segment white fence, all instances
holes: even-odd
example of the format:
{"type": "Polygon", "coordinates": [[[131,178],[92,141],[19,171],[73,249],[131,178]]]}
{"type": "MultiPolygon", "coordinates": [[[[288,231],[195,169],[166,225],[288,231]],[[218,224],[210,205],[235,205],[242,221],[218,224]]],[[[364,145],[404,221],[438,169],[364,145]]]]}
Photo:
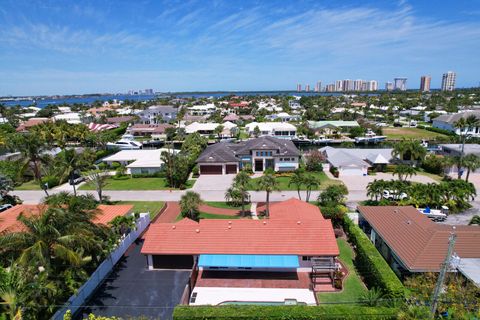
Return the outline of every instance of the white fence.
{"type": "Polygon", "coordinates": [[[106,276],[110,273],[115,265],[120,259],[129,247],[147,227],[151,221],[148,213],[142,213],[136,223],[136,229],[131,231],[123,240],[119,245],[98,267],[88,280],[80,287],[75,295],[71,296],[64,306],[53,315],[52,320],[62,320],[65,313],[69,310],[74,314],[78,311],[85,302],[102,282],[106,276]]]}

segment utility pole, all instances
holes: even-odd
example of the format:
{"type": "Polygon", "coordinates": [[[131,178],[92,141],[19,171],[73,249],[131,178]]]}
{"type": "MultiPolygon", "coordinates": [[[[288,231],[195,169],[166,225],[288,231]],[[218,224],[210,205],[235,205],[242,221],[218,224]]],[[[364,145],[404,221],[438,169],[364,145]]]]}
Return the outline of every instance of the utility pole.
{"type": "Polygon", "coordinates": [[[432,320],[435,316],[438,303],[438,299],[442,288],[444,283],[446,273],[450,267],[451,262],[451,258],[454,246],[456,240],[455,227],[453,227],[453,231],[449,238],[449,243],[446,257],[442,266],[440,272],[434,292],[432,299],[431,308],[431,312],[432,320]]]}

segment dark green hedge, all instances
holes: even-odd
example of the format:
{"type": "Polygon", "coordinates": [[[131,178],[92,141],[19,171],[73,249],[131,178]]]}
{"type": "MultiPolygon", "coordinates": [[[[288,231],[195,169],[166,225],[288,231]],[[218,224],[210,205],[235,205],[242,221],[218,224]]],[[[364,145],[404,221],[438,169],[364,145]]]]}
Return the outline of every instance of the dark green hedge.
{"type": "Polygon", "coordinates": [[[376,287],[382,290],[386,294],[396,297],[403,297],[405,294],[405,288],[399,279],[382,256],[375,247],[366,235],[357,225],[352,222],[348,216],[344,216],[343,223],[345,232],[349,235],[349,240],[355,247],[356,254],[355,263],[359,272],[367,285],[370,288],[376,287]]]}
{"type": "Polygon", "coordinates": [[[177,306],[174,311],[173,316],[174,320],[188,320],[192,319],[211,320],[233,319],[238,320],[302,320],[325,319],[380,319],[384,320],[397,319],[397,314],[399,310],[395,308],[379,307],[369,307],[353,305],[331,305],[309,306],[263,306],[241,305],[226,305],[224,306],[177,306]]]}
{"type": "Polygon", "coordinates": [[[434,127],[425,127],[426,130],[442,134],[449,136],[456,136],[455,132],[434,127]]]}

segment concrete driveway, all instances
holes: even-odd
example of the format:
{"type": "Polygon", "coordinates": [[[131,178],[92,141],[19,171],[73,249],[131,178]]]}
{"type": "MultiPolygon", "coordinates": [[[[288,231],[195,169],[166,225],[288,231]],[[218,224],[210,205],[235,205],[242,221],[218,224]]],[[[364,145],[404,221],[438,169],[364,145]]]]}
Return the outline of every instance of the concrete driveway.
{"type": "Polygon", "coordinates": [[[194,191],[220,191],[224,192],[231,186],[232,182],[236,175],[234,174],[229,174],[227,175],[200,175],[194,185],[192,189],[194,191]]]}
{"type": "Polygon", "coordinates": [[[133,247],[128,249],[124,257],[118,262],[113,271],[106,280],[97,290],[85,305],[89,306],[82,309],[77,319],[84,319],[90,312],[98,316],[116,316],[126,319],[141,316],[145,319],[160,319],[164,320],[172,318],[173,308],[180,302],[185,286],[189,280],[190,271],[178,270],[147,270],[146,259],[140,252],[143,242],[139,241],[133,247]]]}
{"type": "MultiPolygon", "coordinates": [[[[362,190],[365,191],[369,182],[376,180],[398,180],[398,176],[394,176],[390,173],[384,173],[380,172],[373,176],[346,176],[338,178],[340,180],[346,185],[349,191],[358,191],[362,190]]],[[[435,183],[438,182],[429,177],[421,175],[417,175],[407,179],[412,182],[429,183],[435,183]]]]}

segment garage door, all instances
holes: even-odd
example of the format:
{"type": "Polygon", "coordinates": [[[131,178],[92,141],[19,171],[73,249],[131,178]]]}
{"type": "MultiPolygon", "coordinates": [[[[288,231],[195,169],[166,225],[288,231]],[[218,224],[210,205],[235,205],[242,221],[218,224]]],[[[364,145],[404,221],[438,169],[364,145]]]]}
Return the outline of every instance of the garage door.
{"type": "Polygon", "coordinates": [[[222,174],[222,165],[201,165],[200,168],[200,174],[222,174]]]}
{"type": "Polygon", "coordinates": [[[362,176],[363,174],[363,172],[361,168],[342,168],[342,169],[339,173],[340,176],[362,176]]]}
{"type": "Polygon", "coordinates": [[[233,165],[226,165],[226,173],[229,174],[236,174],[237,172],[237,165],[235,164],[233,165]]]}
{"type": "Polygon", "coordinates": [[[192,269],[194,262],[193,256],[189,255],[153,255],[153,267],[156,269],[192,269]]]}

